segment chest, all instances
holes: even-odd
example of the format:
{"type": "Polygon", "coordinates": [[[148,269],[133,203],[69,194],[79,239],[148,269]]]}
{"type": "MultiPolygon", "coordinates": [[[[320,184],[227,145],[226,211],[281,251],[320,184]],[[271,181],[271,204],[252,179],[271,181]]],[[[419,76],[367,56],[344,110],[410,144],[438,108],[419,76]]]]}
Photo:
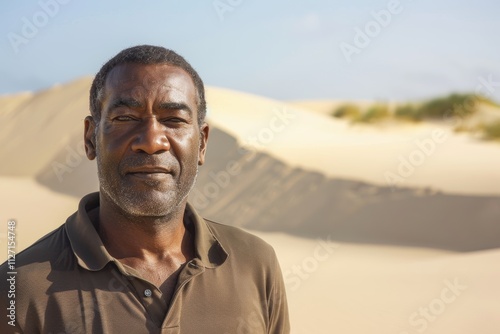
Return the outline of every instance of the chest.
{"type": "Polygon", "coordinates": [[[26,332],[44,332],[40,329],[45,328],[45,333],[54,332],[85,333],[89,332],[110,334],[115,333],[187,333],[219,334],[224,333],[265,333],[268,325],[266,297],[260,293],[266,290],[257,286],[254,281],[245,277],[238,280],[231,279],[232,274],[214,270],[200,271],[201,269],[186,266],[184,272],[175,269],[160,285],[161,297],[151,284],[155,279],[164,278],[169,272],[155,273],[151,270],[142,272],[141,278],[148,281],[120,275],[118,271],[111,268],[96,272],[84,272],[66,279],[64,288],[55,283],[44,289],[44,293],[28,302],[19,300],[19,305],[35,305],[31,311],[19,307],[19,312],[29,315],[19,323],[26,332]],[[154,293],[147,298],[144,292],[149,288],[154,293]],[[172,298],[175,289],[178,289],[176,297],[172,298]]]}
{"type": "Polygon", "coordinates": [[[157,287],[161,292],[163,298],[168,306],[174,294],[177,284],[179,276],[182,266],[178,266],[177,268],[141,268],[138,272],[141,277],[150,282],[157,287]]]}
{"type": "Polygon", "coordinates": [[[124,261],[125,267],[132,268],[132,272],[137,276],[142,278],[152,284],[160,290],[162,294],[162,298],[168,306],[175,292],[180,272],[184,266],[180,263],[176,264],[165,264],[149,265],[142,263],[136,263],[124,261]]]}

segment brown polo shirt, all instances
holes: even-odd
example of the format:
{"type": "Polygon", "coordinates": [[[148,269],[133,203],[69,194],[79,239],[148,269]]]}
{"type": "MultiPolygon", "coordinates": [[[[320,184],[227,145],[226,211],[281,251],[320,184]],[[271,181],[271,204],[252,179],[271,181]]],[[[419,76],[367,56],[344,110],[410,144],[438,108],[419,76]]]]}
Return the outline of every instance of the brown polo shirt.
{"type": "Polygon", "coordinates": [[[107,252],[97,232],[93,217],[97,215],[99,204],[99,193],[93,193],[83,198],[76,213],[69,217],[67,222],[16,256],[15,298],[7,297],[12,288],[7,262],[0,266],[2,311],[3,315],[0,319],[0,333],[101,333],[138,334],[142,333],[231,334],[264,333],[290,333],[285,290],[279,265],[272,247],[257,237],[237,228],[220,224],[203,219],[188,205],[185,214],[184,224],[195,233],[195,258],[182,267],[170,306],[164,299],[158,287],[144,279],[133,269],[120,263],[107,252]],[[15,328],[9,324],[11,311],[7,310],[12,300],[15,300],[15,328]]]}

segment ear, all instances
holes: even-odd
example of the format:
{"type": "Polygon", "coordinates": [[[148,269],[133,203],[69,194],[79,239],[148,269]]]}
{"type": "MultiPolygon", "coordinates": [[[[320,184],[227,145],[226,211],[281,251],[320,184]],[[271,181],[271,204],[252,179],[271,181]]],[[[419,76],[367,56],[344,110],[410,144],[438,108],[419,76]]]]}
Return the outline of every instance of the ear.
{"type": "Polygon", "coordinates": [[[198,165],[203,165],[205,161],[205,157],[206,151],[209,132],[209,126],[205,121],[200,128],[200,144],[198,158],[198,165]]]}
{"type": "Polygon", "coordinates": [[[84,141],[86,154],[89,160],[93,160],[96,158],[95,139],[95,130],[96,126],[94,118],[91,116],[87,116],[84,121],[84,141]]]}

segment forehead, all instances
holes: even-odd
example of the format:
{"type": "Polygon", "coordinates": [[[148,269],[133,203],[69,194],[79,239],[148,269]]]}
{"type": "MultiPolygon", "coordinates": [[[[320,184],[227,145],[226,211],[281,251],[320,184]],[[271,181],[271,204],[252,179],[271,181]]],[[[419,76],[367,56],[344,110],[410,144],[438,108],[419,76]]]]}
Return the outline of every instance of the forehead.
{"type": "Polygon", "coordinates": [[[104,87],[104,93],[105,97],[110,97],[125,96],[137,99],[142,99],[158,97],[173,99],[196,104],[197,98],[196,89],[193,81],[191,77],[186,71],[179,67],[167,64],[144,64],[126,63],[115,66],[107,75],[104,87]]]}

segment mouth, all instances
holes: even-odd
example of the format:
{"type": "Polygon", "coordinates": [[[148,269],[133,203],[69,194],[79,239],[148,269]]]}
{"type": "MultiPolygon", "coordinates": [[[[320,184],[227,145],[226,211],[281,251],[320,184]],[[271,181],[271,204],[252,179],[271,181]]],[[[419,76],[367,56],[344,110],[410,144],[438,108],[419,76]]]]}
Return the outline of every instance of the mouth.
{"type": "Polygon", "coordinates": [[[153,179],[157,179],[159,180],[168,178],[172,176],[172,172],[166,168],[155,166],[144,166],[142,167],[132,168],[126,172],[126,174],[137,178],[149,180],[153,179]]]}

